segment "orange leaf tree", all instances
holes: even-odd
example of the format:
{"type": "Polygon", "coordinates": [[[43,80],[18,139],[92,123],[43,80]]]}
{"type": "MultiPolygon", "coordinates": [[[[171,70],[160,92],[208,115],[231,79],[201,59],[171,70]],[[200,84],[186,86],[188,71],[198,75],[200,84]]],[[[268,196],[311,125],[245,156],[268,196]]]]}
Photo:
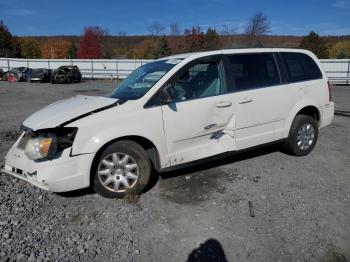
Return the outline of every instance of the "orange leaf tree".
{"type": "Polygon", "coordinates": [[[52,58],[50,59],[59,58],[68,58],[68,50],[70,46],[70,42],[67,41],[63,39],[58,39],[52,38],[47,40],[46,40],[41,47],[41,54],[42,58],[52,58]]]}
{"type": "Polygon", "coordinates": [[[101,39],[104,33],[99,27],[88,27],[84,29],[84,34],[81,36],[79,46],[77,53],[77,58],[88,59],[97,59],[102,57],[102,52],[100,43],[101,39]]]}

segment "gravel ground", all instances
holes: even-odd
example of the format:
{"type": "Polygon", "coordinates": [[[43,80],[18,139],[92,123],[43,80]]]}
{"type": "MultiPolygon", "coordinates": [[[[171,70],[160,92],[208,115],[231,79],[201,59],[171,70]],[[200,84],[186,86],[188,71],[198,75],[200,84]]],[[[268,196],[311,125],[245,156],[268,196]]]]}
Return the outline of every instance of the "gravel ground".
{"type": "MultiPolygon", "coordinates": [[[[60,195],[46,192],[6,175],[0,175],[0,261],[78,261],[290,261],[349,261],[350,253],[350,87],[336,87],[334,93],[337,111],[333,125],[322,130],[315,150],[308,156],[300,158],[287,155],[274,146],[212,161],[206,164],[162,174],[150,190],[135,201],[105,199],[89,190],[82,190],[60,195]],[[250,216],[248,201],[252,202],[255,217],[250,216]]],[[[2,164],[6,152],[17,137],[19,124],[33,112],[54,101],[77,94],[102,95],[111,92],[116,83],[108,81],[92,81],[78,84],[61,85],[0,82],[0,164],[2,164]]]]}

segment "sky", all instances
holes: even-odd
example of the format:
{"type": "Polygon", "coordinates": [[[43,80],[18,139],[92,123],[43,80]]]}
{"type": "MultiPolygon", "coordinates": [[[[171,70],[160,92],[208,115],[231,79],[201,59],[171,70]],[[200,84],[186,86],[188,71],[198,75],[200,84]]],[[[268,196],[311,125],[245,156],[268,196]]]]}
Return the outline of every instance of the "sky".
{"type": "Polygon", "coordinates": [[[271,27],[270,34],[279,35],[304,35],[313,30],[321,35],[350,35],[350,0],[292,0],[288,1],[258,0],[241,1],[229,0],[135,0],[114,1],[110,0],[101,1],[63,0],[44,1],[34,0],[23,1],[19,0],[0,0],[0,18],[8,27],[11,33],[15,35],[81,35],[84,27],[97,25],[108,30],[108,34],[115,35],[125,31],[129,35],[141,35],[148,34],[147,27],[154,22],[159,22],[165,26],[168,34],[170,23],[177,23],[182,31],[193,26],[199,26],[204,30],[211,27],[221,30],[225,24],[239,33],[243,32],[246,23],[255,12],[261,11],[267,16],[271,27]]]}

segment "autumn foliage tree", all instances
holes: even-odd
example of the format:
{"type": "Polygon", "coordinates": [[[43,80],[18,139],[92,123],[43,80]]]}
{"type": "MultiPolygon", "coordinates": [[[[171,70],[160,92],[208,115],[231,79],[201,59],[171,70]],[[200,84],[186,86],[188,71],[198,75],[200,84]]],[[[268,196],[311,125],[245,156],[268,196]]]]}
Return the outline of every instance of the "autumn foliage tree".
{"type": "Polygon", "coordinates": [[[39,44],[37,40],[32,38],[24,38],[20,40],[20,44],[21,52],[22,57],[27,58],[40,58],[41,54],[40,48],[39,44]]]}
{"type": "Polygon", "coordinates": [[[132,53],[127,56],[130,58],[134,58],[141,59],[139,58],[151,59],[153,58],[153,54],[154,44],[152,40],[153,39],[146,39],[139,44],[135,46],[132,53]],[[131,54],[131,57],[130,56],[131,54]]]}
{"type": "Polygon", "coordinates": [[[204,43],[205,45],[205,39],[204,34],[200,27],[196,26],[197,27],[192,27],[192,29],[186,29],[185,32],[185,42],[184,51],[186,52],[190,52],[201,51],[205,49],[204,43]]]}
{"type": "Polygon", "coordinates": [[[350,40],[346,40],[348,41],[341,41],[334,44],[329,50],[329,54],[330,58],[341,59],[346,59],[350,58],[350,40]]]}
{"type": "Polygon", "coordinates": [[[101,39],[101,31],[99,27],[88,27],[84,29],[84,34],[81,36],[77,53],[77,58],[84,59],[97,59],[102,57],[102,53],[100,41],[101,39]]]}
{"type": "Polygon", "coordinates": [[[41,54],[42,58],[52,58],[50,59],[59,58],[68,58],[68,52],[70,45],[70,44],[67,40],[61,39],[57,39],[51,38],[53,39],[49,39],[42,44],[41,49],[41,54]]]}

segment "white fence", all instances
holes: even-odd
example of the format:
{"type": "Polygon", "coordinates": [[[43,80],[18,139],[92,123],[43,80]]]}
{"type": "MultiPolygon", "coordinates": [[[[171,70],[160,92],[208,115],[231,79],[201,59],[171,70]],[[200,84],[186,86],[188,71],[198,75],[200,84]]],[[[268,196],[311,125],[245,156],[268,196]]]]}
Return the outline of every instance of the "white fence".
{"type": "Polygon", "coordinates": [[[91,60],[85,59],[28,59],[3,58],[0,58],[0,69],[8,70],[11,68],[18,67],[41,68],[56,69],[60,66],[65,65],[77,65],[79,68],[84,78],[118,78],[122,79],[129,75],[135,69],[152,60],[128,59],[95,59],[91,60]]]}
{"type": "MultiPolygon", "coordinates": [[[[128,59],[95,59],[91,60],[85,59],[48,59],[24,59],[4,58],[0,58],[0,69],[8,70],[8,69],[21,66],[33,68],[41,68],[56,69],[62,65],[76,65],[79,67],[84,78],[124,78],[130,74],[134,70],[140,66],[152,60],[128,59]]],[[[350,84],[350,59],[324,59],[320,61],[330,80],[335,83],[340,84],[350,84]]]]}
{"type": "Polygon", "coordinates": [[[350,84],[350,59],[321,59],[320,61],[322,65],[322,66],[326,73],[330,81],[331,81],[336,84],[346,84],[346,85],[350,84]]]}

